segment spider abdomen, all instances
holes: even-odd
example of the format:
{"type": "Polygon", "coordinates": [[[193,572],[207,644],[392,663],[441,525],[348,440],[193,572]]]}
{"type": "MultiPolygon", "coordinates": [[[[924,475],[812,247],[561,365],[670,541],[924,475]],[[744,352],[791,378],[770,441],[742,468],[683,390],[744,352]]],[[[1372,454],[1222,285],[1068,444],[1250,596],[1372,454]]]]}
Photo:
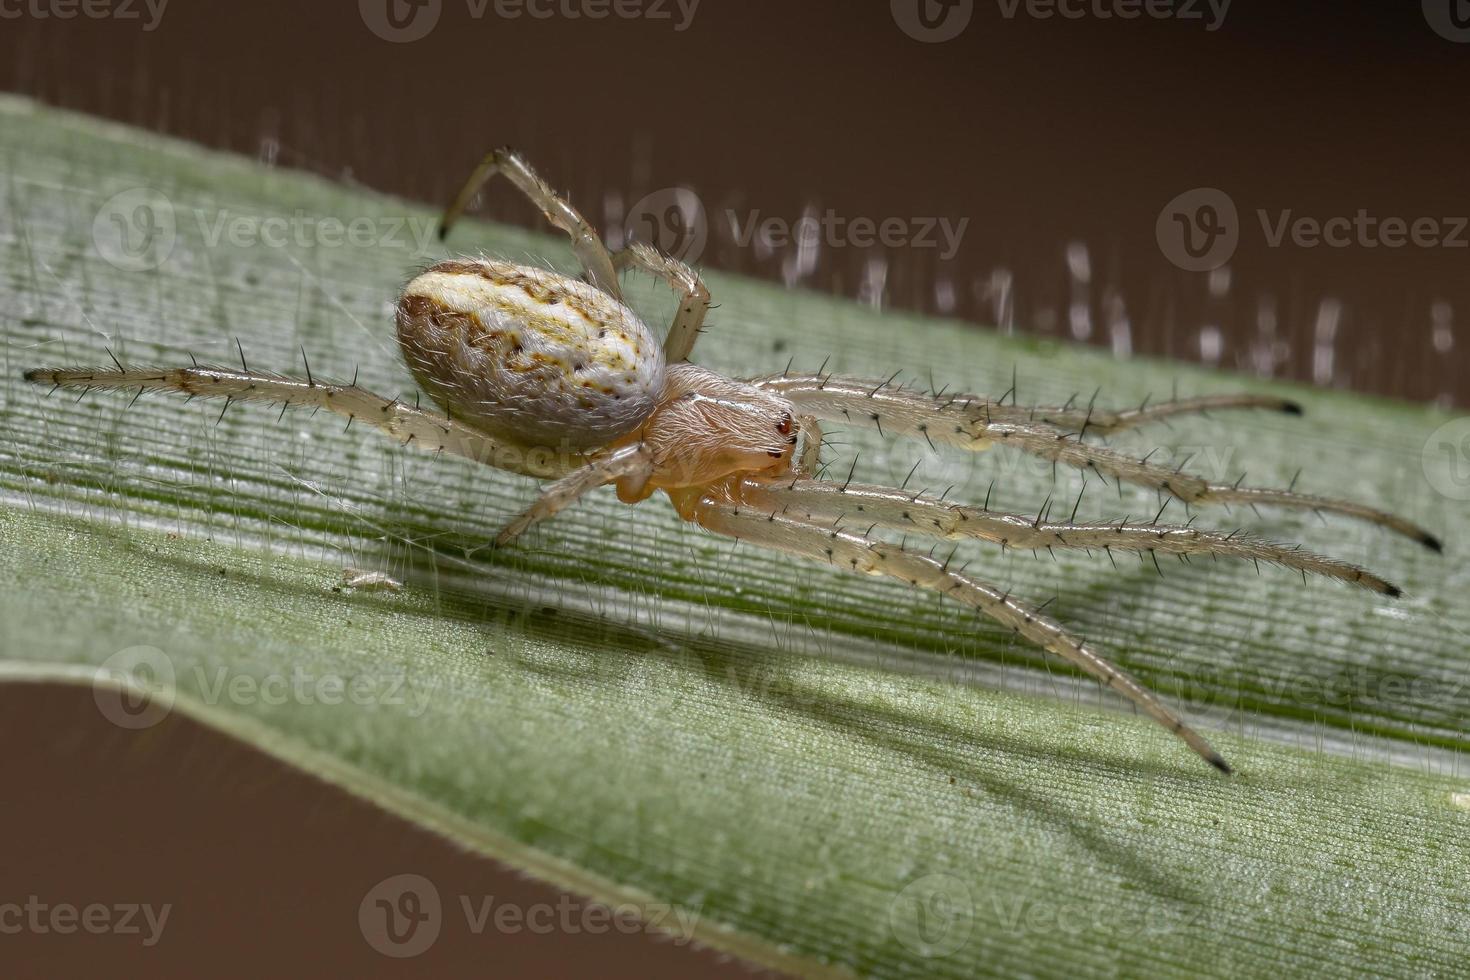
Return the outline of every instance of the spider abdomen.
{"type": "Polygon", "coordinates": [[[556,273],[494,260],[449,260],[431,268],[408,283],[397,305],[397,332],[404,358],[421,387],[453,417],[519,445],[579,450],[603,446],[636,429],[654,410],[664,377],[664,356],[650,331],[629,308],[595,287],[556,273]]]}

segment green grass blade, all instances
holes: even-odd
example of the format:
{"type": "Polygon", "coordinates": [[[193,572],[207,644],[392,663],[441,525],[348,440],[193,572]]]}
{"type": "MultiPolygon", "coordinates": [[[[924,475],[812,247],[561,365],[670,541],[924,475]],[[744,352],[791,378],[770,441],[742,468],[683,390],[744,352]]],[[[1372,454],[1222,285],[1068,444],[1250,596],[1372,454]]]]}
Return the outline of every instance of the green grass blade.
{"type": "MultiPolygon", "coordinates": [[[[413,390],[391,344],[390,305],[401,282],[440,255],[429,209],[18,102],[0,101],[0,156],[6,177],[0,227],[5,373],[0,389],[0,637],[6,678],[82,679],[115,652],[142,645],[161,652],[176,677],[178,708],[537,875],[606,899],[672,903],[698,914],[702,940],[793,970],[828,964],[878,976],[1255,974],[1284,971],[1420,975],[1460,970],[1469,939],[1470,791],[1457,753],[1468,745],[1466,507],[1428,437],[1447,417],[1419,407],[1258,382],[987,333],[711,274],[719,311],[695,358],[732,374],[827,368],[1000,393],[1018,371],[1021,401],[1062,401],[1075,392],[1120,405],[1179,391],[1287,390],[1308,408],[1306,419],[1238,414],[1118,438],[1122,448],[1164,450],[1204,475],[1299,487],[1386,505],[1442,533],[1450,550],[1440,558],[1369,528],[1309,515],[1199,513],[1202,525],[1245,525],[1374,567],[1409,590],[1399,603],[1275,571],[1212,563],[1164,568],[1082,555],[1031,556],[966,545],[971,573],[1038,600],[1187,712],[1242,771],[1223,780],[1147,721],[1095,707],[1117,703],[995,628],[932,596],[780,558],[691,530],[660,502],[627,509],[603,494],[536,530],[519,549],[489,552],[490,536],[534,489],[522,478],[398,449],[336,420],[152,398],[52,396],[19,381],[23,367],[72,362],[234,360],[237,337],[254,368],[295,371],[304,345],[318,375],[352,376],[389,395],[413,390]],[[382,569],[407,581],[402,593],[334,592],[342,565],[382,569]],[[351,681],[365,697],[324,704],[320,687],[351,681]],[[265,689],[299,675],[309,693],[270,699],[265,689]]],[[[1033,514],[1049,493],[1071,502],[1081,483],[999,452],[966,458],[855,431],[833,434],[861,478],[897,484],[922,459],[916,482],[962,497],[1033,514]]],[[[568,264],[563,242],[514,229],[464,224],[453,247],[568,264]]],[[[1079,516],[1152,516],[1149,494],[1087,492],[1079,516]]],[[[651,284],[633,296],[656,319],[668,302],[651,284]]]]}

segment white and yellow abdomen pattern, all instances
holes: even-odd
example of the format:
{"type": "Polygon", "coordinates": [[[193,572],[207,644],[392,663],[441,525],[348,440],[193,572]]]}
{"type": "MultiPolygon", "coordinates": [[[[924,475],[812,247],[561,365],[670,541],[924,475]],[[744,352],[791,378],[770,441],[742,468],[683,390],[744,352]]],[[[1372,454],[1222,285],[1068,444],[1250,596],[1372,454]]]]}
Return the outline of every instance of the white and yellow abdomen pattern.
{"type": "Polygon", "coordinates": [[[655,409],[664,378],[664,354],[648,328],[622,303],[588,284],[547,270],[485,259],[443,261],[408,283],[397,305],[397,331],[404,358],[419,384],[447,413],[496,437],[527,447],[580,450],[604,446],[638,428],[655,409]]]}

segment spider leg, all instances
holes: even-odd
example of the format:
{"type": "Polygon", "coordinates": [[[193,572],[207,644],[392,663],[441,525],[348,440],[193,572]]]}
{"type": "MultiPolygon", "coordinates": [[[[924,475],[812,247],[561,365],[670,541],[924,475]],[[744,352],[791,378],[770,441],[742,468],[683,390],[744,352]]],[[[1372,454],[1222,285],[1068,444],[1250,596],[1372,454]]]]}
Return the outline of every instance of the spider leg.
{"type": "Polygon", "coordinates": [[[543,214],[549,222],[569,235],[574,252],[581,263],[590,282],[615,298],[621,299],[620,286],[605,246],[592,225],[565,199],[557,194],[515,151],[503,146],[487,154],[466,181],[441,218],[439,237],[443,240],[478,190],[498,173],[503,173],[543,214]]]}
{"type": "Polygon", "coordinates": [[[1296,415],[1304,414],[1298,402],[1276,396],[1243,393],[1205,396],[1172,400],[1120,411],[1075,406],[1049,407],[1039,406],[1019,409],[1029,418],[1072,431],[1111,434],[1180,415],[1203,414],[1218,410],[1261,409],[1296,415]]]}
{"type": "Polygon", "coordinates": [[[1024,422],[987,416],[983,408],[957,401],[952,405],[900,389],[850,379],[779,377],[752,382],[781,394],[803,410],[821,417],[879,429],[884,434],[923,438],[931,445],[946,444],[977,452],[995,444],[1006,445],[1047,460],[1162,492],[1191,504],[1225,504],[1266,505],[1336,513],[1376,524],[1415,540],[1435,551],[1443,550],[1438,537],[1404,518],[1361,504],[1286,490],[1221,484],[1083,442],[1078,434],[1040,422],[1024,422]]]}
{"type": "Polygon", "coordinates": [[[812,524],[741,503],[704,496],[696,505],[692,518],[710,531],[773,549],[871,575],[887,575],[915,586],[926,588],[968,604],[1031,641],[1080,668],[1135,704],[1138,708],[1183,740],[1193,751],[1222,772],[1232,772],[1222,756],[1171,709],[1140,684],[1111,664],[1092,646],[1040,612],[989,585],[952,570],[939,561],[894,544],[812,524]]]}
{"type": "Polygon", "coordinates": [[[1184,555],[1206,555],[1269,563],[1337,579],[1393,598],[1402,595],[1400,588],[1357,566],[1242,533],[1226,533],[1185,526],[1150,523],[1082,523],[1046,520],[985,510],[942,501],[934,497],[882,486],[803,479],[763,485],[750,480],[742,488],[742,497],[753,506],[782,513],[804,522],[833,528],[843,521],[849,525],[872,526],[948,539],[974,538],[1018,549],[1116,550],[1184,555]]]}
{"type": "Polygon", "coordinates": [[[678,296],[679,305],[665,340],[665,360],[671,364],[687,360],[695,344],[710,305],[710,294],[697,273],[684,263],[641,242],[635,242],[611,255],[613,269],[620,270],[630,265],[636,266],[667,283],[678,296]]]}
{"type": "Polygon", "coordinates": [[[107,389],[178,392],[193,397],[221,397],[231,401],[275,402],[285,407],[306,406],[325,409],[376,428],[397,441],[431,451],[443,451],[487,465],[541,478],[557,476],[581,460],[563,458],[494,439],[464,423],[371,392],[358,386],[310,377],[305,380],[264,373],[208,366],[119,368],[113,369],[79,367],[33,369],[24,373],[27,381],[74,389],[99,390],[107,389]]]}
{"type": "Polygon", "coordinates": [[[982,423],[1044,424],[1075,432],[1109,434],[1179,415],[1233,409],[1267,409],[1295,415],[1303,414],[1299,403],[1276,396],[1252,394],[1225,394],[1173,400],[1122,411],[1107,410],[1090,405],[1038,406],[1020,405],[975,394],[930,394],[876,380],[841,378],[822,375],[784,375],[758,379],[752,383],[787,395],[815,401],[824,397],[847,407],[853,395],[870,399],[886,430],[891,421],[900,426],[906,417],[915,425],[921,422],[966,426],[982,423]]]}
{"type": "Polygon", "coordinates": [[[626,479],[637,489],[641,489],[654,469],[653,461],[640,443],[620,448],[604,456],[595,459],[544,488],[532,505],[510,522],[496,537],[496,545],[506,545],[539,521],[552,517],[592,490],[610,483],[626,479]]]}

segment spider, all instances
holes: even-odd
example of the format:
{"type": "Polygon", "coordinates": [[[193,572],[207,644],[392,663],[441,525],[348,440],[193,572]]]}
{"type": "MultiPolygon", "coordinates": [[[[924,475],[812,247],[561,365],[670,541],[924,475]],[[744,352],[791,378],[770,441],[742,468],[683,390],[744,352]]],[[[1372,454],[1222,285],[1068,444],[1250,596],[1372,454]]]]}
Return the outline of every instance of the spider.
{"type": "Polygon", "coordinates": [[[408,368],[443,414],[313,375],[303,350],[304,378],[259,372],[222,366],[126,367],[34,369],[24,378],[58,388],[163,390],[228,400],[323,408],[376,427],[395,440],[553,482],[496,537],[501,546],[600,486],[612,484],[620,500],[633,505],[662,490],[681,517],[711,532],[864,574],[891,577],[963,602],[1104,683],[1173,733],[1220,772],[1232,772],[1224,758],[1165,703],[1040,609],[906,544],[908,536],[983,540],[1021,549],[1074,549],[1236,557],[1334,578],[1393,598],[1399,588],[1360,567],[1248,534],[1150,522],[1081,523],[997,512],[899,488],[821,479],[822,421],[829,420],[972,451],[1000,445],[1193,504],[1271,505],[1333,512],[1381,525],[1439,551],[1439,539],[1409,521],[1363,505],[1284,490],[1219,484],[1083,441],[1086,433],[1110,433],[1186,413],[1255,407],[1300,415],[1297,404],[1280,398],[1247,394],[1181,399],[1115,412],[1073,405],[1024,407],[977,395],[929,394],[879,381],[788,373],[745,380],[724,377],[688,361],[710,305],[710,294],[694,269],[639,242],[610,254],[592,226],[509,148],[488,153],[442,216],[441,240],[486,181],[501,173],[568,236],[585,278],[488,258],[449,258],[409,281],[396,306],[396,335],[408,368]],[[672,287],[679,304],[662,345],[622,299],[619,272],[631,268],[647,272],[672,287]],[[876,532],[903,532],[905,543],[891,543],[876,532]]]}

